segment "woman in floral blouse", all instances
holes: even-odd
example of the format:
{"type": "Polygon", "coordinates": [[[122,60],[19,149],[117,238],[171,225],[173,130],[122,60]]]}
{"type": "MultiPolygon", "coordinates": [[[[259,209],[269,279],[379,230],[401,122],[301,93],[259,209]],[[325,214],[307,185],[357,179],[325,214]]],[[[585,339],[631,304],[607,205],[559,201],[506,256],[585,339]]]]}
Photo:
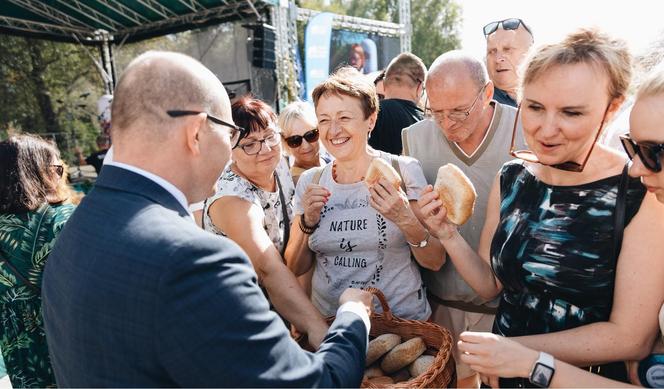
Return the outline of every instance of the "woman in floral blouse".
{"type": "Polygon", "coordinates": [[[56,146],[36,136],[19,135],[0,142],[0,346],[10,380],[14,387],[43,387],[56,386],[51,366],[43,327],[40,290],[43,270],[57,236],[74,209],[74,205],[63,205],[64,197],[58,189],[58,184],[65,170],[56,146]]]}

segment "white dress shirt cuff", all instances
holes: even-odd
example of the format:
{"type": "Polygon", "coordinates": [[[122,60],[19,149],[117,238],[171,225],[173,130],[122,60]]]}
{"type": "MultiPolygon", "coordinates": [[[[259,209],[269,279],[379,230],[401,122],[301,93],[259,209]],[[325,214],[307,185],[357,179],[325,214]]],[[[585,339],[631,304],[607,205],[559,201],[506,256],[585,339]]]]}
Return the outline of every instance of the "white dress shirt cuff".
{"type": "Polygon", "coordinates": [[[361,303],[354,301],[348,301],[339,307],[337,311],[337,316],[344,312],[350,312],[354,313],[360,317],[364,323],[366,327],[367,331],[367,335],[369,334],[371,326],[369,316],[366,309],[365,305],[361,303]]]}

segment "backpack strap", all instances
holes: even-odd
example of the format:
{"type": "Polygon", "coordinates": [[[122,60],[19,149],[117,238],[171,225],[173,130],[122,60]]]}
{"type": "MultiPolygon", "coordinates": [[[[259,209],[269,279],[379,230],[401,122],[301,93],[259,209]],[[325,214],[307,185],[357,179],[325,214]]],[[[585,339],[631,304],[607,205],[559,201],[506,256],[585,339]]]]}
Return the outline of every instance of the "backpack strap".
{"type": "Polygon", "coordinates": [[[409,129],[405,128],[401,131],[402,149],[402,155],[408,156],[410,154],[408,144],[408,130],[409,129]]]}
{"type": "Polygon", "coordinates": [[[388,153],[380,151],[381,157],[387,157],[389,160],[392,166],[401,178],[401,188],[404,193],[406,193],[406,188],[400,168],[399,162],[398,160],[398,156],[388,153]]]}
{"type": "Polygon", "coordinates": [[[315,169],[314,175],[313,175],[311,183],[314,184],[318,185],[320,181],[321,176],[326,165],[324,166],[323,166],[312,168],[315,169]]]}

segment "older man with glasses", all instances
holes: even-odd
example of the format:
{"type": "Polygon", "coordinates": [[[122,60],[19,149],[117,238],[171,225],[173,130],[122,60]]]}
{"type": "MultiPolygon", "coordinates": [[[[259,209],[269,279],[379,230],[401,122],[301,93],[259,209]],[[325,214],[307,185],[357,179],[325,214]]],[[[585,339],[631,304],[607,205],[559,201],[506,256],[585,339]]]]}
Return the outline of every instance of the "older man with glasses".
{"type": "MultiPolygon", "coordinates": [[[[494,87],[482,62],[461,51],[452,51],[439,56],[431,66],[426,80],[427,106],[430,117],[403,130],[402,135],[404,154],[417,158],[421,163],[427,182],[431,184],[435,183],[438,168],[447,163],[454,163],[469,177],[476,189],[478,196],[474,213],[468,222],[458,228],[461,234],[473,248],[477,249],[485,219],[487,202],[491,185],[500,167],[511,158],[509,151],[512,126],[516,116],[516,109],[492,100],[494,87]]],[[[434,321],[450,329],[457,340],[461,332],[472,329],[486,331],[491,329],[496,305],[495,301],[488,302],[479,297],[461,277],[449,259],[440,271],[424,271],[424,280],[430,292],[429,298],[432,308],[434,321]]],[[[476,374],[455,355],[457,362],[458,387],[476,387],[480,384],[476,374]]],[[[522,132],[518,131],[516,145],[523,148],[522,132]]]]}
{"type": "Polygon", "coordinates": [[[487,42],[486,51],[486,63],[490,77],[495,86],[494,99],[500,103],[517,107],[518,69],[525,57],[528,51],[534,42],[531,30],[521,19],[511,18],[492,22],[484,26],[483,31],[487,42]]]}

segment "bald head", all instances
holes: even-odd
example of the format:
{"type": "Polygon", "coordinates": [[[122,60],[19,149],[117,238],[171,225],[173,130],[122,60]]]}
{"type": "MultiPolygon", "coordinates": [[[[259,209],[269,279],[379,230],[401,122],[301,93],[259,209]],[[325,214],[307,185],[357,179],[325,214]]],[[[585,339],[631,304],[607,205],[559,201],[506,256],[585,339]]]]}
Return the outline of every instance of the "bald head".
{"type": "Polygon", "coordinates": [[[444,84],[450,85],[450,83],[457,84],[462,81],[465,83],[469,82],[478,90],[484,86],[488,80],[488,74],[485,66],[480,60],[465,52],[458,50],[453,50],[445,53],[435,59],[430,68],[426,78],[426,82],[427,90],[432,90],[440,87],[444,84]]]}
{"type": "Polygon", "coordinates": [[[533,43],[533,36],[521,25],[515,30],[506,30],[499,28],[487,37],[486,62],[491,79],[497,87],[513,95],[518,86],[519,78],[518,70],[533,43]]]}
{"type": "Polygon", "coordinates": [[[230,111],[230,102],[223,86],[214,74],[197,60],[185,55],[171,52],[149,51],[136,58],[128,65],[115,90],[112,106],[112,127],[114,140],[121,140],[123,136],[139,137],[147,134],[152,141],[164,140],[172,123],[171,118],[166,114],[166,110],[191,110],[208,112],[219,117],[230,111]]]}

